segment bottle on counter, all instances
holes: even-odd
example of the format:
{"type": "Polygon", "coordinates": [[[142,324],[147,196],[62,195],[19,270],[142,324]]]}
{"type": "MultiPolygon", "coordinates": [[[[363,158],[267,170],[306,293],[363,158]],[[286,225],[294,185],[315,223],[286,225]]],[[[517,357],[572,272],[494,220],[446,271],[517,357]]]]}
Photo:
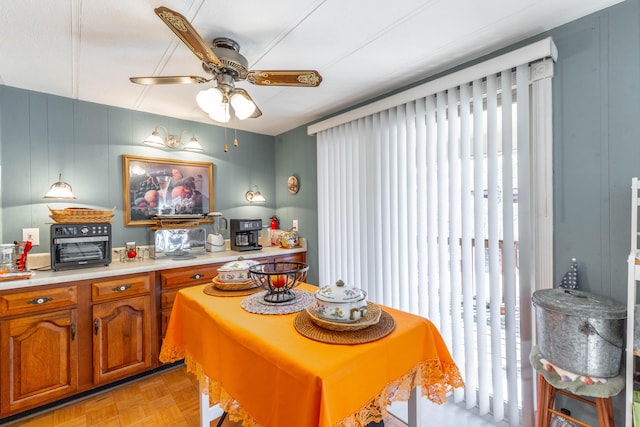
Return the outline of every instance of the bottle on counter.
{"type": "Polygon", "coordinates": [[[264,226],[261,231],[260,242],[261,246],[266,247],[271,246],[271,230],[270,226],[264,226]]]}
{"type": "Polygon", "coordinates": [[[279,237],[280,233],[277,233],[279,224],[279,220],[277,216],[273,215],[271,218],[269,234],[270,244],[272,246],[279,246],[279,237]]]}

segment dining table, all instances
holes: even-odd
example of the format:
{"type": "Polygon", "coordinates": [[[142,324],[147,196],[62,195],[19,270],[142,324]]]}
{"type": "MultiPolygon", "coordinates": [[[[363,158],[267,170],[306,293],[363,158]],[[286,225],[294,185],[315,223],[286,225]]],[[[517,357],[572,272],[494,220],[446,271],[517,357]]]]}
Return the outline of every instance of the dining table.
{"type": "Polygon", "coordinates": [[[184,360],[187,370],[198,377],[200,389],[200,417],[202,426],[209,426],[211,421],[223,415],[248,427],[340,427],[363,426],[384,420],[390,404],[397,401],[409,401],[409,426],[419,426],[419,394],[438,404],[444,403],[452,389],[465,386],[461,374],[437,328],[428,318],[377,304],[381,312],[379,324],[356,331],[329,331],[309,321],[308,307],[313,301],[317,286],[302,282],[295,288],[297,304],[265,303],[261,297],[265,290],[257,289],[253,292],[209,292],[211,284],[182,288],[176,295],[160,353],[160,359],[164,364],[184,360]]]}

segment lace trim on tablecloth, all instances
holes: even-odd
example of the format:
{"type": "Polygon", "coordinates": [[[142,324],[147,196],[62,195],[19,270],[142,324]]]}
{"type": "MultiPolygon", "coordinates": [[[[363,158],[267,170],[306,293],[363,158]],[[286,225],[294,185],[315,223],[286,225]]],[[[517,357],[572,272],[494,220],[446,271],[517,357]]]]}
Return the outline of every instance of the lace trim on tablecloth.
{"type": "MultiPolygon", "coordinates": [[[[421,394],[433,402],[439,404],[446,402],[446,395],[456,388],[464,387],[464,382],[457,366],[453,363],[444,363],[439,360],[428,360],[418,364],[402,377],[388,384],[383,391],[352,415],[338,423],[335,427],[362,427],[372,422],[381,422],[388,414],[387,407],[397,401],[408,401],[412,390],[418,386],[421,386],[421,394]]],[[[209,395],[210,405],[217,404],[228,414],[228,418],[232,421],[241,421],[245,427],[261,427],[233,398],[217,381],[207,381],[207,377],[203,372],[200,364],[188,356],[184,359],[187,371],[193,373],[198,378],[201,391],[209,395]]],[[[161,352],[179,355],[177,351],[172,352],[168,350],[161,352]]]]}
{"type": "Polygon", "coordinates": [[[164,363],[172,363],[180,360],[184,358],[184,349],[176,346],[162,345],[161,350],[159,356],[159,360],[164,363]]]}
{"type": "Polygon", "coordinates": [[[209,398],[209,406],[218,404],[223,411],[227,412],[227,418],[232,421],[237,422],[242,422],[243,427],[263,427],[253,419],[238,403],[230,394],[226,392],[219,382],[208,379],[207,375],[203,371],[201,365],[188,355],[185,359],[185,364],[188,372],[193,373],[197,377],[199,382],[200,392],[208,394],[209,398]]]}
{"type": "Polygon", "coordinates": [[[397,401],[409,401],[410,391],[419,385],[421,388],[421,394],[426,397],[434,403],[441,404],[446,401],[446,395],[454,389],[464,387],[464,383],[457,366],[453,363],[444,363],[439,360],[428,360],[418,364],[402,377],[388,384],[383,391],[354,414],[338,423],[335,427],[362,427],[372,422],[381,422],[388,414],[387,407],[397,401]]]}

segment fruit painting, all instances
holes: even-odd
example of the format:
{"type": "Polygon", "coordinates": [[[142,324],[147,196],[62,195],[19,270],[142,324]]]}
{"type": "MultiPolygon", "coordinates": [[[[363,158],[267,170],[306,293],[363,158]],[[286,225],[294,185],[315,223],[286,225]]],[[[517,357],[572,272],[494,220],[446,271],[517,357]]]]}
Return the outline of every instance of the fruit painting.
{"type": "Polygon", "coordinates": [[[158,159],[123,155],[123,189],[125,220],[125,225],[153,225],[157,222],[152,219],[155,215],[187,215],[208,213],[213,211],[213,163],[203,162],[194,162],[166,159],[158,159]]]}

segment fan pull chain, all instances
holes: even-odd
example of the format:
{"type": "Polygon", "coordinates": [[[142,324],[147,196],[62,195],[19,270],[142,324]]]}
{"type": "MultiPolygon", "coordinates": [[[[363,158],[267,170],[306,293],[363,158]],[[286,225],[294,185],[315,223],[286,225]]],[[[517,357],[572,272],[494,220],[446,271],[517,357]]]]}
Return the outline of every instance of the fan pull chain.
{"type": "Polygon", "coordinates": [[[224,131],[224,140],[225,142],[224,147],[224,151],[225,153],[228,152],[228,146],[226,142],[227,140],[227,129],[225,126],[224,131]]]}
{"type": "Polygon", "coordinates": [[[233,145],[234,147],[238,147],[237,134],[237,117],[234,113],[234,138],[233,145]]]}

